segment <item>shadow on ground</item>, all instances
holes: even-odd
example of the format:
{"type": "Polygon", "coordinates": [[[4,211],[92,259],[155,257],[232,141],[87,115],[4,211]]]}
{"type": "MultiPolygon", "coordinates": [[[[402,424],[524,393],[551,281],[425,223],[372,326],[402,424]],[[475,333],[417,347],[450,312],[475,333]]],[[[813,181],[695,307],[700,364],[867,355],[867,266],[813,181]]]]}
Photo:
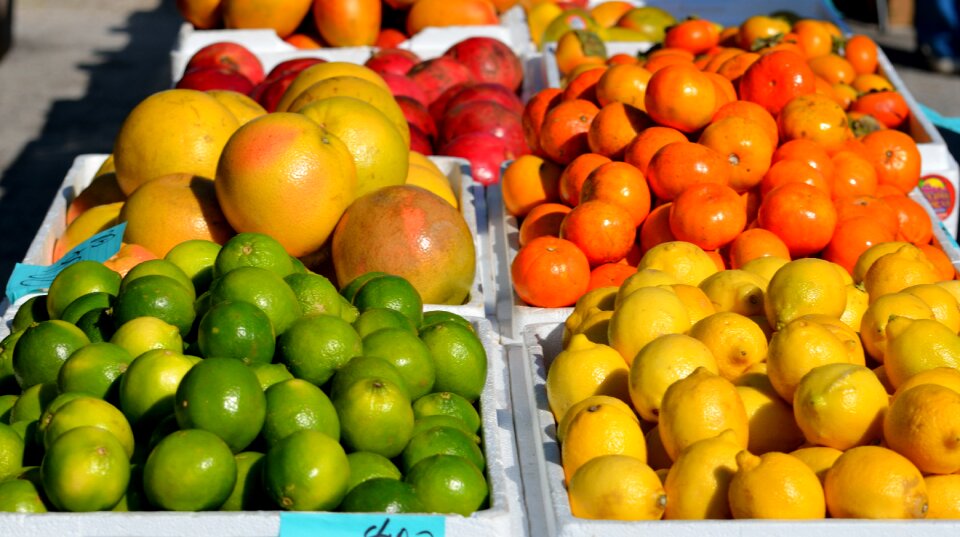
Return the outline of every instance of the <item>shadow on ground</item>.
{"type": "Polygon", "coordinates": [[[181,20],[173,6],[172,0],[165,0],[157,10],[133,12],[122,27],[111,28],[111,32],[127,34],[130,40],[122,50],[96,50],[97,63],[77,65],[78,69],[89,72],[89,83],[84,97],[78,100],[60,100],[52,103],[43,128],[38,137],[28,143],[0,179],[4,192],[0,202],[0,227],[5,235],[0,243],[0,282],[6,282],[16,260],[22,259],[74,158],[83,153],[111,153],[114,137],[126,115],[137,103],[150,94],[170,87],[169,52],[173,48],[181,20]]]}

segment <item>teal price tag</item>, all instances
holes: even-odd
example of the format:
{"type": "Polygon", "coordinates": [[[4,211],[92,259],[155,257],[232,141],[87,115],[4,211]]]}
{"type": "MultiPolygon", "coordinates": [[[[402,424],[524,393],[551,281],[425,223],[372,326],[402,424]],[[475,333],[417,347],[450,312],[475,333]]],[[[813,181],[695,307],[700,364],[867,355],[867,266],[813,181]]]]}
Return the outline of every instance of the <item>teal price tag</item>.
{"type": "Polygon", "coordinates": [[[47,266],[33,265],[17,263],[8,280],[6,288],[6,296],[11,303],[22,297],[32,293],[42,292],[48,289],[53,280],[64,268],[81,260],[90,260],[103,262],[107,260],[119,251],[127,222],[123,222],[91,237],[68,252],[54,264],[47,266]]]}
{"type": "Polygon", "coordinates": [[[280,516],[280,537],[441,537],[445,536],[445,520],[444,516],[426,515],[412,515],[408,514],[396,515],[381,513],[336,513],[314,512],[305,513],[283,512],[280,516]]]}

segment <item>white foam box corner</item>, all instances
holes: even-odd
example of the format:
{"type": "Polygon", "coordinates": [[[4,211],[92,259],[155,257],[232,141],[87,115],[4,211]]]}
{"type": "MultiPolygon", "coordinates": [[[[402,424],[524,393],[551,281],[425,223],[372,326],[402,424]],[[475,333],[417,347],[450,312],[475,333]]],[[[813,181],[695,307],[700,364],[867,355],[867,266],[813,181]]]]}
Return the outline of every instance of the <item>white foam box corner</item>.
{"type": "MultiPolygon", "coordinates": [[[[488,309],[492,312],[494,303],[492,277],[488,269],[490,253],[486,237],[488,230],[484,186],[472,178],[468,160],[452,157],[429,157],[447,177],[460,202],[460,210],[473,237],[476,261],[476,268],[468,302],[458,305],[425,304],[423,309],[449,311],[465,316],[484,317],[488,309]]],[[[75,157],[36,235],[28,248],[23,263],[37,265],[50,265],[53,261],[52,256],[55,242],[62,234],[66,226],[65,216],[69,202],[92,181],[94,175],[108,155],[102,154],[86,154],[75,157]]]]}
{"type": "MultiPolygon", "coordinates": [[[[488,362],[486,383],[480,398],[480,411],[484,454],[487,464],[486,476],[489,489],[489,507],[467,516],[444,515],[446,536],[485,537],[527,534],[527,522],[522,503],[522,486],[515,439],[510,397],[508,369],[504,360],[504,352],[489,320],[482,317],[468,317],[486,351],[488,362]]],[[[121,513],[117,512],[24,514],[0,513],[0,535],[7,537],[173,537],[187,535],[202,535],[212,537],[270,537],[279,535],[281,527],[281,514],[278,510],[228,513],[212,512],[197,513],[143,512],[121,513]]],[[[403,514],[389,515],[396,527],[402,527],[403,514]]]]}
{"type": "Polygon", "coordinates": [[[551,362],[561,351],[562,325],[548,323],[524,327],[521,344],[508,345],[507,352],[513,394],[516,434],[520,445],[526,447],[519,452],[528,512],[532,523],[537,513],[544,513],[538,528],[531,527],[531,535],[546,534],[561,537],[621,537],[645,535],[661,537],[766,537],[773,536],[796,537],[883,537],[922,536],[926,537],[955,536],[960,532],[960,525],[957,521],[828,519],[805,521],[782,520],[636,521],[591,520],[574,517],[571,513],[561,464],[559,445],[556,440],[556,422],[549,408],[546,392],[546,372],[551,362]],[[533,481],[541,478],[539,488],[533,481]]]}
{"type": "MultiPolygon", "coordinates": [[[[181,25],[174,49],[170,52],[172,85],[176,83],[182,76],[189,59],[200,49],[215,42],[226,41],[243,45],[256,55],[263,65],[265,73],[283,61],[298,58],[321,58],[326,60],[363,64],[377,47],[328,47],[317,49],[299,49],[285,42],[272,29],[251,29],[197,30],[188,22],[181,25]]],[[[486,25],[437,27],[428,27],[397,46],[414,52],[422,59],[430,59],[441,55],[451,46],[469,37],[493,37],[507,44],[518,56],[526,53],[531,46],[528,28],[522,7],[518,5],[500,15],[500,25],[486,25]]]]}

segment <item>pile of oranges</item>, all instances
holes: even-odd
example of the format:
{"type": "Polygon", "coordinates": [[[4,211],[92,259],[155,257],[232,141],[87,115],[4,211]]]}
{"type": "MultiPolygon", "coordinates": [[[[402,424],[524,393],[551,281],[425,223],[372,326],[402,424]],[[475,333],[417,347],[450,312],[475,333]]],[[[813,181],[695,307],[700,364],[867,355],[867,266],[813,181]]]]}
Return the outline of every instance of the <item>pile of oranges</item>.
{"type": "Polygon", "coordinates": [[[832,22],[752,16],[738,27],[722,28],[704,19],[689,19],[668,28],[662,44],[640,58],[619,54],[608,58],[585,55],[579,46],[558,51],[558,64],[566,67],[565,87],[543,89],[527,102],[523,116],[524,134],[533,154],[516,159],[505,171],[501,184],[506,211],[520,220],[519,249],[511,268],[515,292],[529,306],[568,307],[590,289],[618,284],[635,272],[640,257],[658,244],[677,240],[692,243],[706,252],[719,268],[738,268],[751,259],[769,254],[785,258],[821,257],[852,271],[859,256],[872,245],[892,241],[908,242],[922,249],[944,279],[953,278],[953,268],[943,251],[932,244],[932,223],[924,208],[907,196],[920,179],[921,161],[916,142],[906,132],[910,112],[902,96],[878,70],[877,45],[862,34],[845,38],[832,22]]]}

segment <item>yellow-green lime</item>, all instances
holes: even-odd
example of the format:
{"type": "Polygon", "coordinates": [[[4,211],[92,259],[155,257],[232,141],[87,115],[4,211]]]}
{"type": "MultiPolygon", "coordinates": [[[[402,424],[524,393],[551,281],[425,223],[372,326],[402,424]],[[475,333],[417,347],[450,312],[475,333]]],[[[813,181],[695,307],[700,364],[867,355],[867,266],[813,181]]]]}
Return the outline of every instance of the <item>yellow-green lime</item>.
{"type": "Polygon", "coordinates": [[[485,459],[479,446],[475,443],[470,435],[457,428],[443,426],[439,426],[419,433],[411,438],[401,455],[402,464],[405,472],[409,472],[416,463],[428,457],[440,454],[455,455],[467,459],[481,471],[485,469],[485,459]]]}
{"type": "Polygon", "coordinates": [[[299,430],[310,429],[319,431],[339,441],[340,435],[340,427],[336,411],[331,401],[322,390],[309,382],[301,379],[291,379],[274,384],[265,391],[266,401],[266,416],[261,433],[269,446],[273,446],[287,436],[299,430]]]}
{"type": "Polygon", "coordinates": [[[116,400],[119,392],[119,379],[133,360],[133,356],[125,349],[113,343],[105,342],[95,342],[75,350],[64,363],[59,372],[57,382],[60,392],[82,392],[103,399],[116,400]]]}
{"type": "Polygon", "coordinates": [[[340,316],[342,307],[342,298],[333,283],[325,276],[313,273],[293,273],[283,278],[295,293],[304,315],[317,314],[326,314],[340,316]]]}
{"type": "Polygon", "coordinates": [[[391,275],[387,275],[371,279],[359,288],[353,298],[353,303],[361,313],[370,308],[382,307],[396,310],[410,318],[416,327],[421,326],[423,303],[419,293],[409,281],[399,276],[391,275]]]}
{"type": "Polygon", "coordinates": [[[222,246],[210,240],[198,239],[192,239],[180,243],[169,250],[164,259],[178,266],[190,279],[196,291],[200,294],[208,288],[213,278],[214,264],[222,246]]]}
{"type": "Polygon", "coordinates": [[[425,507],[410,484],[396,479],[388,478],[374,478],[365,481],[350,490],[341,503],[339,510],[344,512],[377,513],[393,514],[400,513],[422,513],[426,511],[425,507]]]}
{"type": "Polygon", "coordinates": [[[15,346],[25,330],[23,329],[13,331],[0,341],[0,393],[19,393],[20,388],[17,382],[13,367],[13,357],[15,346]]]}
{"type": "Polygon", "coordinates": [[[283,439],[267,452],[263,473],[265,488],[275,503],[285,510],[296,511],[322,511],[335,509],[345,496],[350,476],[349,462],[341,444],[321,432],[307,429],[296,432],[283,439]]]}
{"type": "Polygon", "coordinates": [[[267,314],[277,334],[282,334],[297,319],[303,314],[296,296],[293,291],[279,275],[265,268],[249,266],[243,266],[232,270],[214,280],[211,285],[211,306],[228,299],[248,302],[257,306],[267,314]]]}
{"type": "Polygon", "coordinates": [[[61,319],[72,324],[76,324],[83,315],[93,310],[104,309],[112,307],[115,300],[115,296],[105,292],[92,292],[78,298],[65,308],[61,315],[61,319]]]}
{"type": "Polygon", "coordinates": [[[269,270],[282,278],[294,272],[294,267],[290,256],[281,243],[272,237],[263,233],[243,232],[233,236],[224,244],[216,258],[214,266],[214,278],[219,277],[239,267],[257,267],[269,270]]]}
{"type": "Polygon", "coordinates": [[[10,426],[0,422],[0,482],[14,477],[19,473],[23,463],[25,443],[22,437],[10,426]]]}
{"type": "Polygon", "coordinates": [[[370,281],[388,275],[387,273],[374,271],[375,272],[368,272],[359,276],[342,286],[340,293],[346,300],[352,304],[355,296],[361,287],[370,281]]]}
{"type": "Polygon", "coordinates": [[[291,261],[293,265],[293,273],[302,274],[311,272],[306,266],[300,259],[293,256],[289,256],[291,257],[291,261]]]}
{"type": "Polygon", "coordinates": [[[417,329],[409,318],[396,310],[385,308],[369,308],[359,315],[353,324],[359,334],[363,338],[381,329],[388,328],[398,328],[407,330],[416,335],[417,329]]]}
{"type": "Polygon", "coordinates": [[[117,296],[120,287],[121,277],[118,273],[98,262],[90,260],[81,260],[66,267],[54,278],[49,288],[46,304],[49,318],[58,319],[65,308],[76,299],[88,293],[101,291],[117,296]]]}
{"type": "Polygon", "coordinates": [[[158,275],[170,277],[182,285],[190,294],[192,300],[196,300],[196,290],[190,277],[179,266],[172,262],[165,259],[153,259],[141,262],[134,266],[122,279],[120,289],[121,292],[132,282],[139,278],[150,275],[158,275]]]}
{"type": "Polygon", "coordinates": [[[18,399],[19,396],[14,394],[7,394],[3,395],[0,395],[0,423],[10,423],[10,418],[12,411],[12,409],[18,399]]]}
{"type": "Polygon", "coordinates": [[[128,459],[134,454],[134,435],[129,423],[121,411],[106,401],[88,396],[81,396],[64,404],[58,409],[54,411],[51,419],[44,432],[44,445],[48,450],[59,437],[71,430],[80,427],[91,426],[100,428],[112,434],[124,448],[128,459]]]}
{"type": "Polygon", "coordinates": [[[49,320],[49,314],[47,310],[47,294],[42,294],[33,296],[28,299],[19,306],[12,321],[11,330],[13,332],[22,330],[31,324],[45,320],[49,320]]]}
{"type": "Polygon", "coordinates": [[[443,310],[432,310],[423,313],[423,320],[420,327],[421,331],[426,329],[432,325],[447,321],[456,322],[472,330],[472,326],[469,321],[459,314],[443,310]]]}
{"type": "Polygon", "coordinates": [[[41,473],[45,492],[51,503],[60,510],[78,512],[109,510],[118,503],[126,491],[130,476],[130,463],[124,448],[113,434],[99,427],[84,426],[72,429],[59,436],[48,448],[41,465],[41,473]]]}
{"type": "Polygon", "coordinates": [[[58,389],[56,383],[44,383],[32,386],[24,390],[20,395],[10,411],[10,416],[9,420],[10,424],[15,424],[18,422],[32,422],[40,419],[44,410],[58,395],[58,389]]]}
{"type": "Polygon", "coordinates": [[[340,317],[347,322],[353,324],[359,316],[359,310],[345,298],[341,295],[339,300],[340,304],[340,317]]]}
{"type": "Polygon", "coordinates": [[[157,349],[146,352],[135,358],[121,378],[120,389],[120,407],[130,423],[136,428],[140,426],[153,427],[164,417],[174,412],[175,394],[182,379],[198,360],[187,356],[179,352],[167,349],[157,349]]]}
{"type": "Polygon", "coordinates": [[[253,304],[241,301],[225,300],[209,308],[200,320],[197,332],[197,341],[201,354],[205,357],[220,357],[237,359],[248,365],[259,363],[268,364],[273,360],[276,344],[276,336],[270,320],[262,310],[253,304]]]}
{"type": "Polygon", "coordinates": [[[263,390],[267,389],[274,384],[286,380],[295,378],[283,363],[270,363],[268,364],[252,364],[250,367],[257,377],[263,390]]]}
{"type": "Polygon", "coordinates": [[[302,317],[291,324],[288,330],[282,333],[278,339],[278,353],[281,360],[296,378],[301,378],[319,386],[327,382],[336,371],[362,352],[361,339],[353,327],[338,316],[320,314],[302,317]]]}
{"type": "Polygon", "coordinates": [[[400,454],[410,438],[414,422],[413,411],[409,399],[397,384],[380,378],[366,378],[354,382],[333,400],[340,422],[341,440],[346,448],[352,451],[370,451],[392,458],[400,454]]]}
{"type": "Polygon", "coordinates": [[[471,402],[462,396],[451,392],[433,392],[414,401],[413,406],[414,415],[418,419],[438,415],[449,416],[461,420],[473,434],[480,430],[481,420],[479,414],[471,402]]]}
{"type": "Polygon", "coordinates": [[[61,320],[48,320],[32,325],[26,329],[14,346],[13,361],[13,368],[18,384],[24,389],[37,384],[46,383],[56,383],[58,372],[63,363],[76,350],[90,342],[86,335],[74,325],[61,320]]]}
{"type": "Polygon", "coordinates": [[[245,511],[268,510],[274,508],[264,489],[262,476],[265,459],[265,453],[246,451],[235,455],[237,470],[237,479],[233,489],[227,499],[220,507],[220,511],[245,511]]]}
{"type": "Polygon", "coordinates": [[[78,398],[90,396],[80,392],[68,392],[64,393],[60,393],[51,401],[45,406],[40,418],[37,422],[36,434],[35,438],[41,445],[45,445],[44,439],[46,430],[53,418],[56,411],[66,404],[78,398]]]}
{"type": "Polygon", "coordinates": [[[436,374],[433,357],[428,347],[415,333],[403,328],[385,328],[363,337],[363,356],[378,357],[391,363],[399,372],[405,382],[410,398],[414,400],[432,391],[435,386],[436,374]]]}
{"type": "Polygon", "coordinates": [[[144,467],[144,490],[150,503],[158,508],[174,511],[201,511],[218,509],[227,499],[233,490],[237,477],[237,465],[233,453],[224,441],[211,432],[200,429],[187,429],[172,433],[159,442],[148,457],[144,467]]]}
{"type": "Polygon", "coordinates": [[[117,328],[108,341],[125,349],[135,358],[148,351],[162,349],[173,351],[178,353],[183,351],[183,339],[178,328],[156,317],[138,317],[127,322],[117,328]]]}
{"type": "Polygon", "coordinates": [[[87,335],[91,342],[109,341],[115,331],[115,326],[112,315],[112,309],[108,308],[98,308],[87,312],[79,318],[75,324],[87,335]]]}
{"type": "Polygon", "coordinates": [[[479,444],[481,440],[475,431],[470,430],[470,427],[462,420],[453,416],[437,414],[433,415],[415,418],[415,422],[412,436],[415,436],[422,432],[438,427],[449,427],[457,429],[466,434],[474,443],[479,444]]]}
{"type": "Polygon", "coordinates": [[[402,479],[402,475],[400,471],[391,460],[377,453],[365,451],[355,451],[347,455],[350,468],[350,477],[348,485],[348,491],[353,489],[358,485],[368,480],[378,478],[384,478],[398,480],[402,479]]]}
{"type": "Polygon", "coordinates": [[[330,384],[329,392],[331,399],[335,399],[356,381],[368,378],[382,378],[396,384],[409,399],[409,391],[403,377],[397,368],[390,362],[381,358],[370,356],[358,356],[351,359],[345,366],[341,367],[333,377],[330,384]]]}
{"type": "Polygon", "coordinates": [[[474,331],[456,322],[447,321],[435,324],[420,333],[420,337],[430,350],[434,361],[436,372],[436,380],[433,391],[449,391],[459,394],[471,402],[478,399],[486,382],[487,370],[487,355],[482,343],[474,331]]]}
{"type": "Polygon", "coordinates": [[[12,479],[5,481],[0,481],[0,512],[21,513],[44,513],[49,511],[44,503],[37,486],[31,481],[20,479],[12,479]]]}
{"type": "Polygon", "coordinates": [[[175,414],[181,430],[195,428],[210,431],[224,440],[234,453],[242,451],[257,437],[263,425],[266,412],[266,397],[254,372],[237,359],[212,357],[198,362],[185,375],[177,388],[175,398],[175,414]]]}
{"type": "Polygon", "coordinates": [[[421,460],[407,473],[404,480],[412,485],[416,493],[426,508],[427,512],[442,513],[454,513],[468,516],[482,507],[488,498],[488,486],[482,473],[468,460],[458,456],[439,454],[421,460]]]}
{"type": "Polygon", "coordinates": [[[190,332],[196,315],[193,293],[187,291],[181,283],[167,276],[157,275],[145,275],[132,281],[123,288],[117,297],[113,310],[114,319],[118,327],[135,318],[144,317],[155,317],[177,327],[183,337],[190,332]]]}

